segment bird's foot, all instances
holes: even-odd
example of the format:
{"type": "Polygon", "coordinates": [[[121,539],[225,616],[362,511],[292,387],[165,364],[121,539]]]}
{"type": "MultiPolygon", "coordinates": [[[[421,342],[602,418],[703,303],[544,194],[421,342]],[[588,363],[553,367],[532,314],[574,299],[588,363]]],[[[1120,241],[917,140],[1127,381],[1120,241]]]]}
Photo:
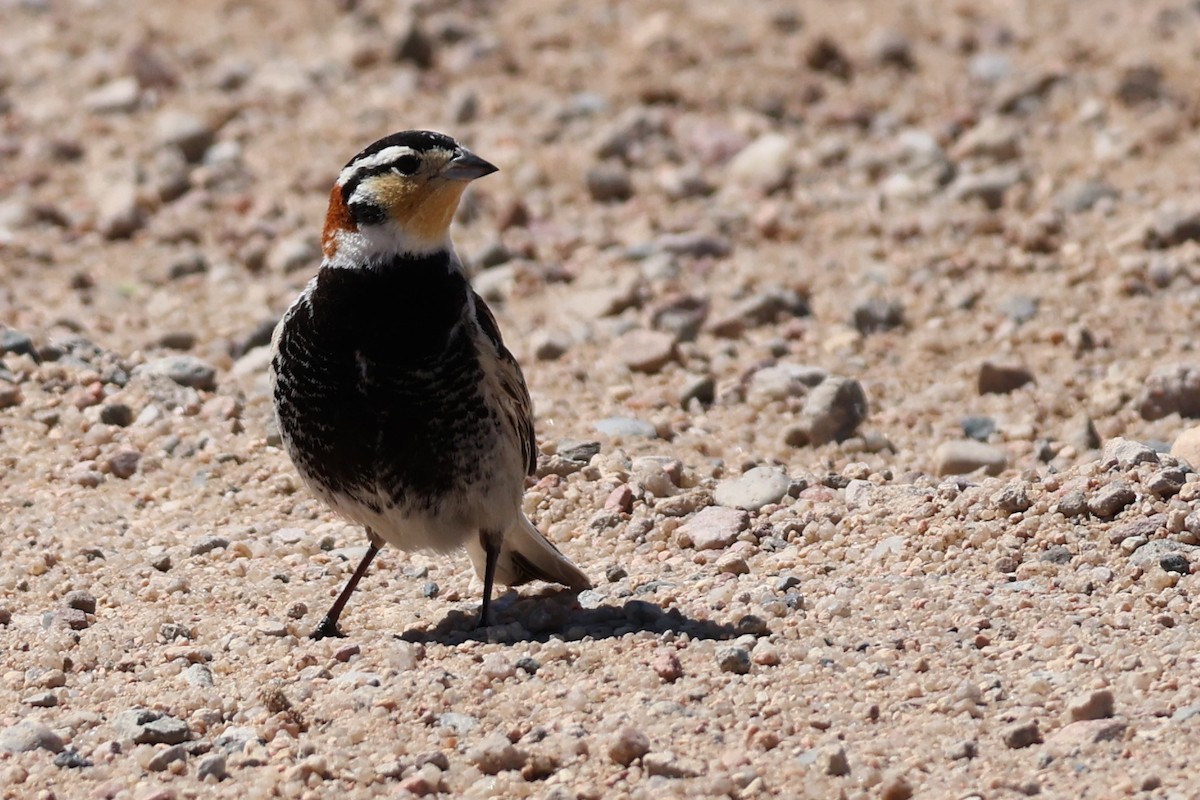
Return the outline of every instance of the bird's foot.
{"type": "Polygon", "coordinates": [[[311,639],[318,641],[327,638],[345,638],[345,634],[341,632],[337,626],[336,621],[329,617],[325,617],[317,628],[310,636],[311,639]]]}

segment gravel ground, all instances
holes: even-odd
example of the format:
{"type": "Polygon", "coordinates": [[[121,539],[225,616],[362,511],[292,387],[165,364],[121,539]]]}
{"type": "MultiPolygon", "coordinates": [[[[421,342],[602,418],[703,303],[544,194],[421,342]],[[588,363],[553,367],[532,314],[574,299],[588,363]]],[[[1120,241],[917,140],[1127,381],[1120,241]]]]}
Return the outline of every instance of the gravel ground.
{"type": "Polygon", "coordinates": [[[1200,362],[1192,340],[1200,297],[1199,10],[1187,2],[930,2],[572,3],[564,0],[125,3],[0,0],[0,471],[0,796],[7,798],[510,797],[1187,798],[1197,785],[1185,751],[1200,722],[1194,623],[1200,551],[1200,362]],[[344,160],[379,135],[411,126],[445,130],[503,169],[471,190],[455,238],[527,372],[544,454],[525,509],[597,583],[578,596],[542,586],[500,596],[493,628],[471,631],[480,593],[466,560],[383,551],[343,619],[346,640],[306,639],[356,563],[366,538],[305,493],[279,445],[264,384],[271,325],[314,270],[327,190],[344,160]]]}

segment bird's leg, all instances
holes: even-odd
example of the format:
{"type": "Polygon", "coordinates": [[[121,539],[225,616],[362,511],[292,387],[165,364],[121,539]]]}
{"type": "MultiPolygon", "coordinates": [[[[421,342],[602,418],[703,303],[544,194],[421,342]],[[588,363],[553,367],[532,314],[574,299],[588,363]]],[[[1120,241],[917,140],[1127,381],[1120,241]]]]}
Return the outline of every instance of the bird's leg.
{"type": "Polygon", "coordinates": [[[318,640],[328,637],[341,638],[345,635],[337,627],[338,620],[351,595],[381,548],[383,542],[369,530],[370,545],[356,569],[318,627],[311,635],[311,639],[318,640]]]}
{"type": "Polygon", "coordinates": [[[480,616],[477,627],[487,627],[489,623],[489,610],[497,566],[501,550],[503,532],[495,531],[480,531],[480,541],[485,553],[485,561],[483,598],[480,616]]]}

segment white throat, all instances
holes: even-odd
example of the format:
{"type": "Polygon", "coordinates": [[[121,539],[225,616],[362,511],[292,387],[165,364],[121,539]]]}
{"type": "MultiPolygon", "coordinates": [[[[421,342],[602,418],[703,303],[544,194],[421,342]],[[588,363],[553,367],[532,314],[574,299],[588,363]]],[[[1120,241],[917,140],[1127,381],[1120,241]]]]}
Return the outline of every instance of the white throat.
{"type": "Polygon", "coordinates": [[[450,239],[448,232],[439,238],[427,239],[407,235],[392,225],[366,226],[358,231],[338,231],[335,235],[336,248],[333,254],[324,258],[323,266],[349,269],[384,266],[399,257],[410,257],[419,258],[440,253],[448,253],[451,268],[463,271],[463,267],[450,239]]]}

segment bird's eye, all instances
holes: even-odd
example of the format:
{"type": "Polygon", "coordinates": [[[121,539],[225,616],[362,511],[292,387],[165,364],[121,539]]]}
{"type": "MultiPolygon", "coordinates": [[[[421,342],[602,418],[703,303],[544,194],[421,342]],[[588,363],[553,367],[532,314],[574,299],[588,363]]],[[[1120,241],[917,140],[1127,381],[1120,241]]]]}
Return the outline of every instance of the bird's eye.
{"type": "Polygon", "coordinates": [[[394,161],[394,168],[403,175],[412,175],[417,171],[420,165],[420,159],[414,155],[404,155],[394,161]]]}

